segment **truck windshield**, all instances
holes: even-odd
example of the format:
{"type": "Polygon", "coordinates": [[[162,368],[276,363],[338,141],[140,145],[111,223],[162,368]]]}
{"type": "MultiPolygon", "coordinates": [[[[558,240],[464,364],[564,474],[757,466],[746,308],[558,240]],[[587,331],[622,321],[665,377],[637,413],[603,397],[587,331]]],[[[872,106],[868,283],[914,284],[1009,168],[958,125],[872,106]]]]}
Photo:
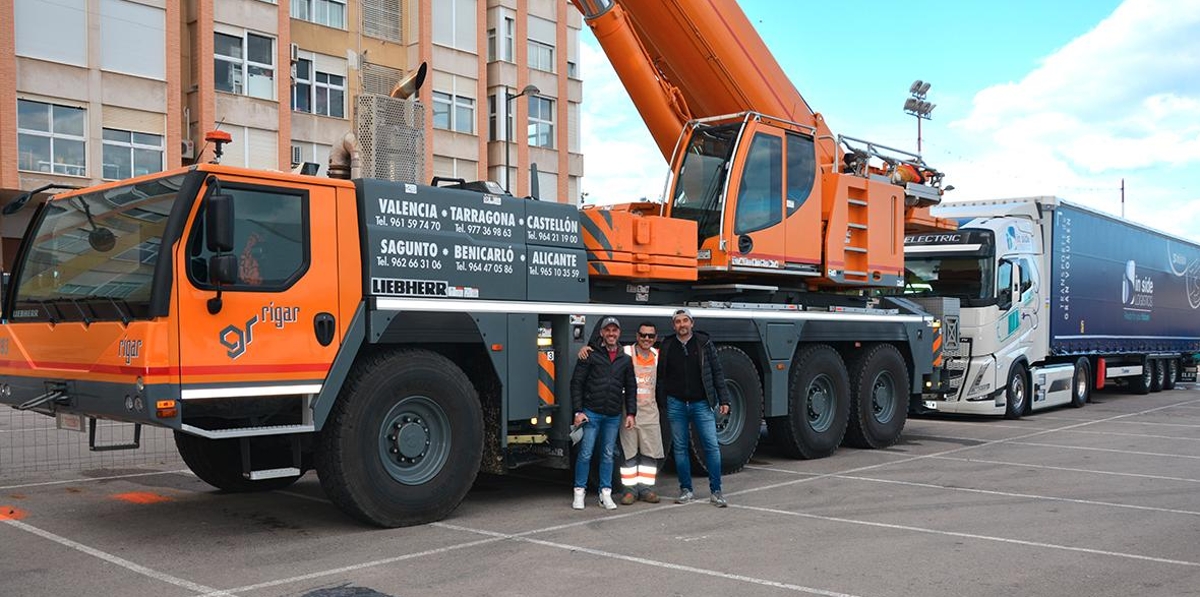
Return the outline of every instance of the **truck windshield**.
{"type": "Polygon", "coordinates": [[[149,310],[155,264],[159,258],[164,228],[186,174],[178,174],[48,202],[37,228],[27,235],[26,241],[31,243],[18,270],[12,315],[14,321],[125,321],[146,316],[149,310]]]}
{"type": "Polygon", "coordinates": [[[964,306],[982,306],[996,302],[994,278],[993,258],[961,255],[946,256],[926,255],[916,258],[910,255],[905,259],[905,294],[924,294],[962,299],[964,306]]]}
{"type": "Polygon", "coordinates": [[[707,128],[699,127],[693,132],[677,176],[672,200],[671,217],[696,221],[698,226],[698,244],[707,238],[719,234],[723,206],[721,202],[728,163],[741,127],[741,123],[707,128]]]}

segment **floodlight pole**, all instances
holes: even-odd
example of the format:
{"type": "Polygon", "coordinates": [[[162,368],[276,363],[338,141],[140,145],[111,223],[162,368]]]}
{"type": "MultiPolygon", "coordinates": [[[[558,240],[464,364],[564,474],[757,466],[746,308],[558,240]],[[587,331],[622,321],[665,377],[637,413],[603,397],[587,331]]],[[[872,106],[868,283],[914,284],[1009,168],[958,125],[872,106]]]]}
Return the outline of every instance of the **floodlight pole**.
{"type": "Polygon", "coordinates": [[[904,107],[905,112],[917,118],[917,152],[919,156],[922,151],[922,126],[921,121],[931,119],[931,112],[937,106],[925,100],[927,93],[931,85],[928,81],[916,80],[910,85],[910,97],[906,101],[904,107]]]}

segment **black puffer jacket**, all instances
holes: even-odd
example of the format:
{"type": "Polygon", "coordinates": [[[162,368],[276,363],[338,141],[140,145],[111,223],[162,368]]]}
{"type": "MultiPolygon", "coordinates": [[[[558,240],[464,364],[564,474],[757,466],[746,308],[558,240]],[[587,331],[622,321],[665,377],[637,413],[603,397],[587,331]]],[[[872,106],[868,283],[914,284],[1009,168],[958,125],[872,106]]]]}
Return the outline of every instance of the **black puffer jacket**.
{"type": "Polygon", "coordinates": [[[610,362],[608,350],[598,342],[591,345],[593,350],[587,359],[577,362],[571,382],[571,394],[574,412],[579,413],[585,408],[599,414],[612,415],[633,414],[637,412],[636,395],[637,387],[632,358],[619,349],[616,359],[610,362]]]}
{"type": "MultiPolygon", "coordinates": [[[[725,378],[717,350],[709,335],[703,332],[693,331],[693,335],[701,347],[700,360],[702,381],[706,397],[710,406],[729,405],[729,396],[725,378]]],[[[657,400],[660,405],[666,405],[666,384],[662,382],[670,372],[666,372],[666,364],[670,352],[682,349],[676,335],[670,335],[663,338],[660,345],[657,376],[659,382],[656,388],[657,400]]]]}

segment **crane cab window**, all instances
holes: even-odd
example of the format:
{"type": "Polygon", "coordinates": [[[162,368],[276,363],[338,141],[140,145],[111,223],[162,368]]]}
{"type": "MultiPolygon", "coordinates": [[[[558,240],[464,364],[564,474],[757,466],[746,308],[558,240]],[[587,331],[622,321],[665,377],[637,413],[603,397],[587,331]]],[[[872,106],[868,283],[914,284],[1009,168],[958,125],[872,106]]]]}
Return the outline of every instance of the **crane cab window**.
{"type": "Polygon", "coordinates": [[[790,216],[805,202],[811,193],[815,182],[816,166],[814,142],[812,138],[789,133],[787,137],[787,183],[786,187],[787,213],[790,216]]]}
{"type": "MultiPolygon", "coordinates": [[[[308,199],[307,192],[289,189],[250,188],[225,184],[222,191],[233,196],[235,219],[233,254],[238,257],[238,283],[225,289],[231,290],[266,291],[280,291],[289,287],[302,276],[309,266],[308,199]]],[[[193,283],[200,288],[212,288],[208,273],[208,259],[212,256],[205,244],[203,227],[205,207],[202,203],[188,242],[189,251],[188,274],[193,283]]]]}
{"type": "Polygon", "coordinates": [[[749,149],[743,170],[739,188],[735,219],[734,233],[739,235],[763,229],[778,223],[782,220],[783,159],[782,154],[782,138],[772,135],[756,134],[749,149]]]}

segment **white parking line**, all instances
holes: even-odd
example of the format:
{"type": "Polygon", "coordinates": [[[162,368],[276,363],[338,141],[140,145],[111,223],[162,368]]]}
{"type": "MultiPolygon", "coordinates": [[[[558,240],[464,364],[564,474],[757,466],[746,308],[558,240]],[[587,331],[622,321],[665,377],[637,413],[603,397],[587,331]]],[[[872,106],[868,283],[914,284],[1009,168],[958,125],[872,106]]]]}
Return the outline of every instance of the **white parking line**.
{"type": "Polygon", "coordinates": [[[980,459],[939,456],[934,456],[933,459],[942,460],[1008,466],[1026,468],[1032,468],[1070,472],[1074,472],[1114,476],[1141,478],[1154,480],[1177,481],[1191,483],[1200,483],[1200,479],[1146,474],[1109,471],[1034,464],[1010,461],[997,461],[980,459]]]}
{"type": "MultiPolygon", "coordinates": [[[[1049,420],[1072,421],[1088,423],[1111,422],[1126,425],[1136,425],[1157,426],[1187,428],[1195,429],[1200,428],[1200,424],[1166,423],[1162,422],[1140,421],[1115,421],[1108,419],[1091,420],[1076,418],[1048,416],[1042,415],[1037,418],[1049,420]]],[[[1166,407],[1161,408],[1172,408],[1174,405],[1166,407]]]]}
{"type": "Polygon", "coordinates": [[[735,574],[700,568],[610,552],[579,546],[530,538],[524,534],[513,535],[442,523],[434,523],[435,526],[500,538],[519,541],[574,552],[580,552],[601,557],[616,559],[648,566],[703,575],[718,578],[828,597],[856,597],[850,594],[735,574]]]}
{"type": "Polygon", "coordinates": [[[6,486],[0,486],[0,490],[6,490],[45,486],[103,481],[108,480],[149,476],[171,474],[183,474],[192,475],[191,471],[187,469],[179,469],[181,470],[163,471],[159,471],[98,477],[83,477],[67,480],[21,484],[6,486]]]}
{"type": "Polygon", "coordinates": [[[173,576],[141,565],[108,553],[71,540],[20,521],[5,519],[0,522],[21,530],[44,538],[64,546],[119,566],[146,577],[193,591],[204,593],[210,597],[232,597],[229,593],[173,576]]]}
{"type": "MultiPolygon", "coordinates": [[[[1020,446],[1046,447],[1071,450],[1094,451],[1168,458],[1200,459],[1200,455],[1191,455],[1164,453],[1137,451],[1119,449],[1069,445],[1038,442],[1030,442],[1010,440],[1002,440],[1005,444],[1020,446]]],[[[967,441],[981,441],[976,438],[970,438],[940,435],[922,434],[914,434],[918,437],[939,440],[962,442],[967,441]]],[[[980,442],[977,446],[986,444],[980,442]]]]}
{"type": "Polygon", "coordinates": [[[734,504],[730,504],[730,507],[765,513],[770,513],[833,522],[859,525],[880,528],[899,530],[951,537],[970,539],[1068,551],[1095,555],[1099,555],[1191,567],[1200,567],[1200,562],[1196,562],[1086,548],[984,535],[931,529],[911,526],[841,518],[769,508],[734,504]]]}

